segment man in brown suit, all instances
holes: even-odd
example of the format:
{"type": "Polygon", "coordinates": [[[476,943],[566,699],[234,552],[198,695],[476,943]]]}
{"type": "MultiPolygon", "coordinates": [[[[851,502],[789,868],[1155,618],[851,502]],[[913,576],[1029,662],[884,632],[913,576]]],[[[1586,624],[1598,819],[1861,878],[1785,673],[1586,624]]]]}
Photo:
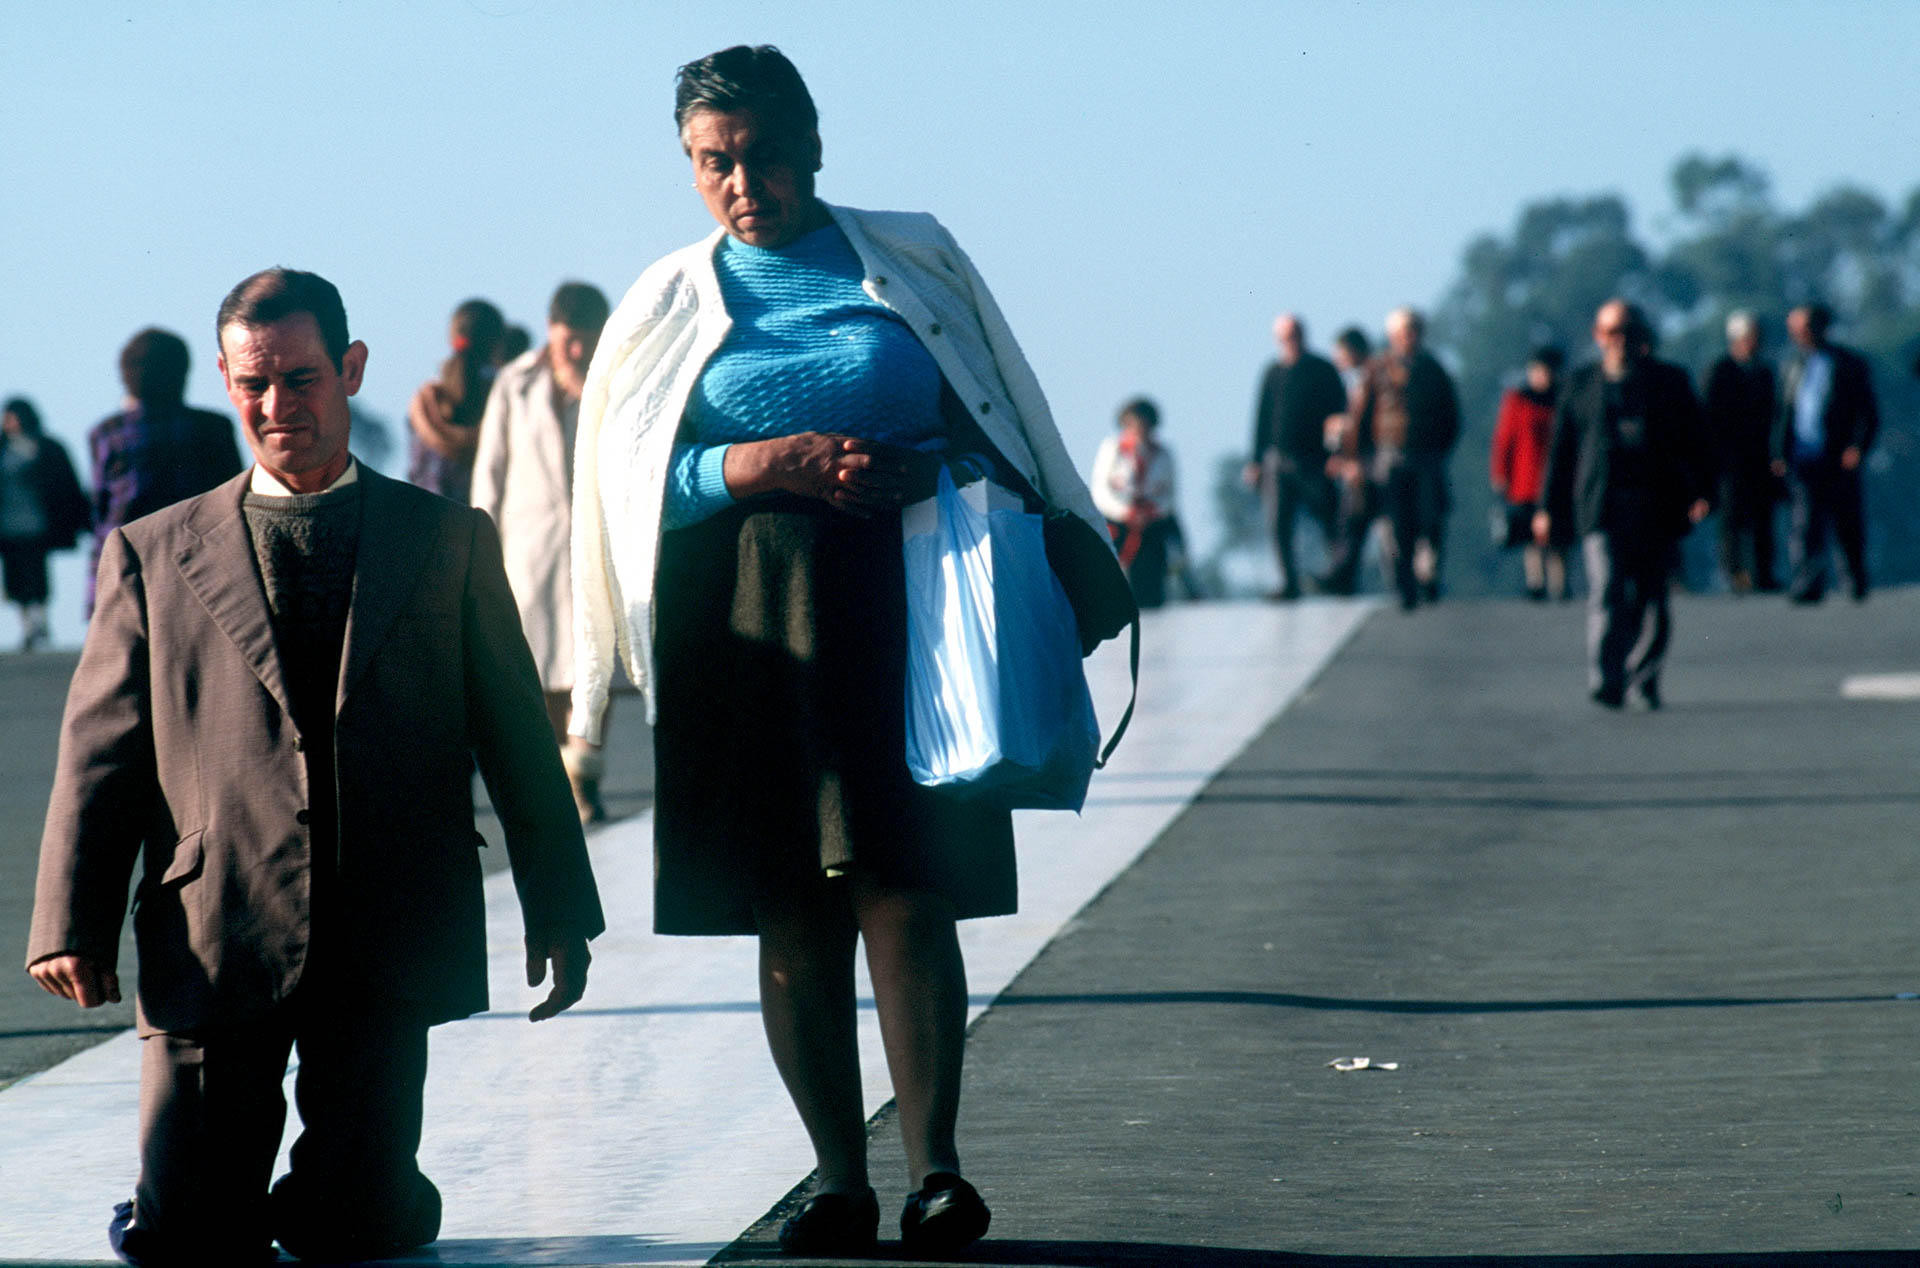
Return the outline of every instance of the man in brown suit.
{"type": "Polygon", "coordinates": [[[142,864],[134,905],[142,1060],[140,1183],[109,1226],[114,1251],[132,1264],[251,1262],[271,1258],[274,1238],[299,1257],[372,1258],[431,1242],[439,1229],[440,1195],[417,1167],[428,1026],[487,1008],[483,899],[470,787],[476,761],[499,813],[525,921],[529,985],[553,971],[553,991],[529,1016],[546,1019],[582,997],[590,939],[604,927],[583,841],[491,524],[483,514],[377,475],[350,457],[348,399],[360,386],[368,349],[349,339],[338,291],[314,275],[275,268],[242,281],[219,309],[221,370],[257,464],[248,474],[114,531],[102,549],[98,604],[69,695],[40,865],[28,969],[45,988],[88,1007],[120,997],[115,961],[131,872],[142,864]],[[280,1083],[296,1046],[301,1127],[287,1175],[267,1190],[286,1112],[280,1083]]]}

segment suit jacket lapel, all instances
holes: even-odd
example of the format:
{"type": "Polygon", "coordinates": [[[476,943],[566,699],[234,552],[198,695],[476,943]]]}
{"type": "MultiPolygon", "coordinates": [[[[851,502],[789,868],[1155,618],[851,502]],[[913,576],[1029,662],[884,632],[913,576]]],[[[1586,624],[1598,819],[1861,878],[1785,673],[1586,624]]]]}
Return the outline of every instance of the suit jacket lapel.
{"type": "Polygon", "coordinates": [[[186,583],[207,610],[214,623],[231,640],[264,687],[290,715],[290,697],[278,655],[267,602],[241,506],[251,474],[249,469],[206,496],[188,520],[188,539],[175,560],[186,583]]]}
{"type": "Polygon", "coordinates": [[[352,594],[342,657],[342,669],[336,709],[343,703],[369,665],[417,583],[433,541],[433,521],[411,511],[396,482],[361,465],[359,479],[364,483],[362,517],[352,594]]]}

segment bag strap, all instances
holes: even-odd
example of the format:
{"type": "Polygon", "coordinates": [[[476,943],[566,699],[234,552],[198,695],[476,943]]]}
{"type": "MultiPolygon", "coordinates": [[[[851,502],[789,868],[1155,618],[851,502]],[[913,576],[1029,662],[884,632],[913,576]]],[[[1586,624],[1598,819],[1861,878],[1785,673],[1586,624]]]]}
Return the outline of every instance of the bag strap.
{"type": "Polygon", "coordinates": [[[1094,764],[1096,770],[1105,768],[1112,754],[1129,727],[1137,703],[1140,648],[1140,618],[1137,611],[1131,623],[1130,638],[1130,660],[1131,692],[1128,704],[1094,764]]]}

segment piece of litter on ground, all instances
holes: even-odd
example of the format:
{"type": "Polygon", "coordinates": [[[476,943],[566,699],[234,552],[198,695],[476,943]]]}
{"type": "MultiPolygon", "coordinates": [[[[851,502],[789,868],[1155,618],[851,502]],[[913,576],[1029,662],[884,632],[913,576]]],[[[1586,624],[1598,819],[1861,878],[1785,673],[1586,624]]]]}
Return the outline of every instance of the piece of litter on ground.
{"type": "Polygon", "coordinates": [[[1395,1071],[1400,1067],[1398,1062],[1378,1062],[1364,1056],[1338,1058],[1327,1063],[1329,1067],[1341,1072],[1354,1072],[1372,1070],[1395,1071]]]}

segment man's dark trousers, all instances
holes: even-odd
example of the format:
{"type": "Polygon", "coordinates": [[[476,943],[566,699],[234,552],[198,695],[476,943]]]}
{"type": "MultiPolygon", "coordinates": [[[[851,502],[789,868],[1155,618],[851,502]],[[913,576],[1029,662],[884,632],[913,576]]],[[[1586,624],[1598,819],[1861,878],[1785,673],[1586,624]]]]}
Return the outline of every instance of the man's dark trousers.
{"type": "Polygon", "coordinates": [[[1828,578],[1829,535],[1839,544],[1855,598],[1864,598],[1868,589],[1865,555],[1864,512],[1860,472],[1846,470],[1835,461],[1823,458],[1812,463],[1794,463],[1788,483],[1792,510],[1792,577],[1789,591],[1794,599],[1811,602],[1823,598],[1828,578]]]}
{"type": "Polygon", "coordinates": [[[1275,466],[1275,538],[1284,591],[1292,595],[1301,592],[1294,537],[1299,516],[1303,510],[1319,525],[1331,552],[1335,531],[1336,492],[1332,482],[1324,473],[1325,454],[1293,455],[1279,453],[1275,466]]]}
{"type": "Polygon", "coordinates": [[[170,1244],[177,1240],[199,1247],[225,1244],[238,1261],[259,1257],[276,1238],[308,1255],[329,1256],[327,1247],[415,1246],[436,1237],[441,1213],[438,1191],[417,1168],[427,1056],[426,1022],[318,983],[303,983],[263,1021],[195,1036],[155,1035],[143,1040],[142,1170],[135,1196],[141,1224],[170,1244]],[[286,1115],[283,1085],[289,1054],[297,1049],[299,1061],[294,1092],[304,1128],[292,1147],[290,1172],[268,1193],[286,1115]]]}

